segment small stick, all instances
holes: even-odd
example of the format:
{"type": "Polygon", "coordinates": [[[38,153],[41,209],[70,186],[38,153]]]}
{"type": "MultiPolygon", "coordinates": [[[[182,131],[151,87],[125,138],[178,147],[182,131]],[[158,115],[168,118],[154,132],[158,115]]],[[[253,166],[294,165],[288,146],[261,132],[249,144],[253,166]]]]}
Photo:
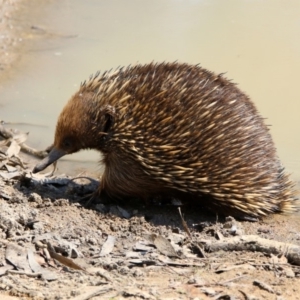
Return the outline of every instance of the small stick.
{"type": "Polygon", "coordinates": [[[40,277],[43,275],[40,273],[30,273],[22,271],[11,270],[7,270],[6,273],[20,275],[25,275],[29,277],[40,277]]]}
{"type": "Polygon", "coordinates": [[[191,239],[192,237],[189,229],[187,224],[183,218],[180,207],[178,207],[179,214],[181,218],[182,224],[184,228],[184,229],[190,238],[191,239]]]}

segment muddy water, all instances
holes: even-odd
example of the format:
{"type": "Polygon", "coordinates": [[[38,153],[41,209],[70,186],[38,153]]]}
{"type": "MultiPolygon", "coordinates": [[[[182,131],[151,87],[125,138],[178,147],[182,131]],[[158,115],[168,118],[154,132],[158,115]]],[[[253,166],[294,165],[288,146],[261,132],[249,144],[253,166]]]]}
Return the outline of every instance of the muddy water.
{"type": "MultiPolygon", "coordinates": [[[[31,29],[23,37],[25,44],[22,59],[0,84],[0,94],[1,119],[12,122],[30,124],[26,125],[19,124],[14,126],[30,132],[29,144],[38,148],[46,148],[52,141],[57,116],[67,100],[77,89],[81,81],[96,71],[139,62],[144,63],[152,61],[179,61],[197,63],[218,73],[227,72],[227,77],[231,78],[253,99],[262,115],[267,118],[267,123],[272,125],[271,130],[281,158],[288,171],[299,181],[300,177],[300,122],[299,118],[300,102],[300,86],[299,82],[300,62],[300,0],[283,1],[269,0],[262,1],[184,0],[153,0],[149,1],[133,0],[91,0],[87,1],[77,0],[44,1],[32,0],[27,2],[18,21],[18,26],[31,29]]],[[[87,167],[96,172],[98,167],[93,163],[99,156],[89,152],[83,152],[78,156],[73,155],[67,158],[76,162],[64,164],[65,169],[87,167]]]]}

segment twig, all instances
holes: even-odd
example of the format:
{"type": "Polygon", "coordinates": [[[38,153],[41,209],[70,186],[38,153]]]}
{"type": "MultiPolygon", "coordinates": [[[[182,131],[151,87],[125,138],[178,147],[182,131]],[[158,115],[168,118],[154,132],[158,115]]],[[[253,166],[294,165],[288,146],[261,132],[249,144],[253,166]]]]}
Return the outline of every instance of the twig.
{"type": "Polygon", "coordinates": [[[104,287],[98,288],[94,291],[88,292],[82,295],[76,296],[78,297],[73,298],[73,300],[87,300],[93,298],[93,297],[101,295],[111,291],[114,288],[110,285],[104,287]]]}
{"type": "Polygon", "coordinates": [[[253,282],[254,285],[259,287],[260,288],[273,294],[275,293],[274,289],[269,285],[261,281],[255,280],[253,282]]]}
{"type": "Polygon", "coordinates": [[[238,236],[214,242],[205,240],[203,242],[207,251],[213,252],[221,250],[226,251],[257,251],[270,254],[279,255],[286,251],[286,257],[290,263],[300,266],[300,246],[292,244],[287,243],[279,242],[272,240],[265,239],[255,235],[245,235],[243,236],[238,236]]]}
{"type": "Polygon", "coordinates": [[[242,275],[237,277],[218,283],[221,285],[225,285],[233,281],[235,281],[242,278],[247,277],[249,276],[247,275],[242,275]]]}
{"type": "Polygon", "coordinates": [[[6,273],[20,275],[25,275],[29,277],[40,277],[43,275],[40,273],[30,273],[22,271],[11,270],[7,270],[6,273]]]}
{"type": "Polygon", "coordinates": [[[180,206],[178,209],[180,217],[181,217],[182,224],[184,229],[188,235],[191,240],[192,238],[192,237],[189,229],[187,224],[184,219],[181,213],[181,211],[180,206]]]}
{"type": "MultiPolygon", "coordinates": [[[[41,158],[43,158],[47,156],[47,152],[45,151],[39,151],[23,143],[21,143],[20,146],[22,150],[23,151],[27,153],[35,156],[41,158]]],[[[13,135],[11,131],[7,129],[2,125],[0,123],[0,135],[7,139],[12,138],[13,138],[13,135]]]]}

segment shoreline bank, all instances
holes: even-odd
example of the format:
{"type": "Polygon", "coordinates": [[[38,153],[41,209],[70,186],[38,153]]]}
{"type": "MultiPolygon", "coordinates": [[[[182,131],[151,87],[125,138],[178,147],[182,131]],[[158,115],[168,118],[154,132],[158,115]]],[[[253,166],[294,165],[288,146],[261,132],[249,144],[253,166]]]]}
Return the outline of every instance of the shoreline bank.
{"type": "Polygon", "coordinates": [[[0,15],[0,42],[0,77],[15,64],[21,54],[20,50],[23,44],[23,40],[20,31],[17,27],[17,21],[19,14],[21,10],[21,6],[24,1],[22,0],[0,0],[0,8],[1,6],[0,15]]]}

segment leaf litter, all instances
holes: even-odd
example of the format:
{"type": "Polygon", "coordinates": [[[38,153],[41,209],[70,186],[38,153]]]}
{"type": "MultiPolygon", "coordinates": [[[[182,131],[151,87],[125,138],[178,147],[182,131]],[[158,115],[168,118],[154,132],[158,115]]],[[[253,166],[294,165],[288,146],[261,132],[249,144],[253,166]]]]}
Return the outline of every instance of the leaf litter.
{"type": "Polygon", "coordinates": [[[269,237],[274,241],[285,235],[281,233],[277,235],[273,228],[288,228],[288,219],[281,216],[277,219],[264,223],[264,230],[260,229],[262,223],[238,222],[232,218],[220,219],[212,215],[189,210],[183,205],[179,211],[172,205],[145,206],[140,203],[127,203],[117,204],[108,202],[96,203],[90,209],[86,209],[81,201],[82,197],[97,189],[97,181],[79,176],[72,178],[64,175],[54,176],[52,172],[45,174],[31,174],[32,165],[28,164],[21,151],[36,153],[39,158],[45,155],[45,151],[36,151],[25,144],[28,135],[14,130],[3,129],[1,124],[0,135],[6,139],[0,143],[0,255],[2,262],[0,269],[0,293],[23,297],[55,299],[59,297],[65,299],[89,299],[101,295],[101,299],[177,299],[243,299],[247,297],[268,298],[273,294],[282,295],[286,299],[296,299],[300,292],[296,283],[300,273],[299,266],[290,264],[288,258],[292,249],[294,257],[300,244],[295,233],[293,240],[285,240],[287,247],[283,247],[281,253],[275,252],[270,243],[269,251],[250,252],[250,248],[243,250],[239,247],[229,249],[227,242],[232,242],[232,237],[241,238],[239,242],[247,241],[245,233],[261,235],[260,243],[269,237]],[[223,242],[222,247],[217,250],[212,245],[223,242]],[[295,294],[288,288],[291,284],[294,288],[295,294]]]}

